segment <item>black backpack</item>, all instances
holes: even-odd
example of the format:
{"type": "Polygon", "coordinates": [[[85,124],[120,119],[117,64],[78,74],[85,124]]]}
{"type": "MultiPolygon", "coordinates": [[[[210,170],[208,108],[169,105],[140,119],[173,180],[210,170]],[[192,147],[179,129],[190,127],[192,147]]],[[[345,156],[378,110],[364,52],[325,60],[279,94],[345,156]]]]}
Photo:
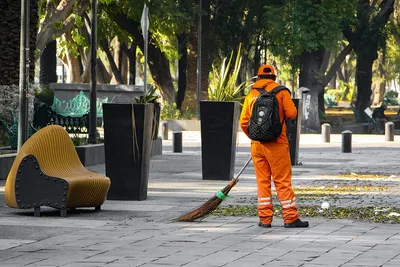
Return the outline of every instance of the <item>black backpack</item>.
{"type": "Polygon", "coordinates": [[[281,123],[279,115],[279,104],[275,96],[279,91],[283,90],[287,90],[290,92],[288,88],[280,85],[276,87],[268,93],[264,88],[256,88],[260,93],[254,104],[252,109],[252,113],[250,119],[248,123],[248,131],[250,139],[263,142],[270,142],[276,140],[281,133],[283,124],[285,120],[285,117],[281,123]]]}

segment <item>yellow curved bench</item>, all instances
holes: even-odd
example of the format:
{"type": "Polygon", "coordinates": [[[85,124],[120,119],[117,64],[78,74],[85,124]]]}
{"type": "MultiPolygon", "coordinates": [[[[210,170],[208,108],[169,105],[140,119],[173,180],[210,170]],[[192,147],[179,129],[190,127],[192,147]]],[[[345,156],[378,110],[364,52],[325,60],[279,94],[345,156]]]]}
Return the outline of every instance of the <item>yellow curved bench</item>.
{"type": "Polygon", "coordinates": [[[49,206],[61,210],[61,216],[66,216],[67,208],[88,207],[96,207],[98,210],[105,201],[110,185],[110,179],[107,177],[96,172],[86,169],[82,164],[78,156],[75,148],[68,134],[61,126],[55,125],[50,125],[41,129],[30,138],[26,142],[21,148],[15,159],[6,181],[5,192],[5,200],[7,205],[12,208],[29,209],[34,208],[34,212],[35,216],[40,216],[40,206],[49,206]]]}

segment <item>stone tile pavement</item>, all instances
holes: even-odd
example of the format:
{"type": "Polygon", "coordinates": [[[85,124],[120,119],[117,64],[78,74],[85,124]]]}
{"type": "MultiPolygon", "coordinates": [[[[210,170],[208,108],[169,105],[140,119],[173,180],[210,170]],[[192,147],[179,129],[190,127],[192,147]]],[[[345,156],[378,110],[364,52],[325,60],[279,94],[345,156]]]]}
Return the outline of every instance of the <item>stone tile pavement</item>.
{"type": "MultiPolygon", "coordinates": [[[[183,132],[184,148],[183,153],[171,153],[171,141],[163,141],[163,154],[151,159],[148,199],[144,201],[106,201],[100,213],[90,209],[80,209],[68,214],[68,218],[60,218],[57,212],[49,208],[44,211],[42,217],[36,219],[31,212],[10,209],[5,206],[3,196],[0,196],[0,266],[207,266],[400,266],[400,226],[393,224],[380,224],[349,220],[333,220],[322,218],[309,218],[310,229],[284,229],[281,218],[275,218],[271,229],[258,228],[258,217],[221,217],[211,216],[200,222],[188,223],[173,222],[172,219],[186,211],[198,206],[228,183],[224,181],[202,181],[201,174],[200,138],[198,132],[183,132]]],[[[293,185],[299,188],[317,188],[337,186],[370,186],[373,191],[348,193],[332,199],[326,197],[303,201],[299,205],[319,205],[323,200],[335,205],[349,207],[369,206],[384,207],[397,206],[399,199],[399,170],[400,138],[396,137],[395,142],[385,142],[383,136],[353,136],[353,154],[340,153],[340,135],[332,135],[331,143],[323,145],[318,135],[302,135],[299,158],[303,165],[293,166],[293,185]],[[372,188],[385,186],[386,190],[380,191],[372,188]]],[[[231,192],[231,196],[222,205],[255,203],[256,191],[254,172],[251,163],[241,177],[239,182],[231,192]]],[[[249,157],[249,141],[239,132],[236,166],[237,172],[249,157]]],[[[104,164],[91,168],[104,174],[104,164]]]]}

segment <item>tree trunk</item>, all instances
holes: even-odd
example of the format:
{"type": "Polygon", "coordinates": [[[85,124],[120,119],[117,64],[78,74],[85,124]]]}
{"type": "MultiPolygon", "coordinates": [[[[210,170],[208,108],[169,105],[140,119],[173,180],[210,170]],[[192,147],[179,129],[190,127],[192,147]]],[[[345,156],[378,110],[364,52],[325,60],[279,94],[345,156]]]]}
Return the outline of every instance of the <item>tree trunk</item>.
{"type": "MultiPolygon", "coordinates": [[[[373,62],[378,56],[377,52],[385,37],[384,32],[387,22],[394,9],[394,0],[384,0],[379,3],[380,12],[371,12],[371,5],[369,0],[359,0],[357,8],[357,27],[354,29],[349,25],[344,28],[343,32],[350,44],[354,45],[357,58],[356,74],[357,94],[357,102],[355,106],[358,114],[357,118],[362,121],[366,121],[368,118],[364,110],[370,106],[371,100],[372,68],[373,62]]],[[[378,1],[374,1],[373,4],[378,4],[378,1]]]]}
{"type": "Polygon", "coordinates": [[[173,103],[175,100],[175,92],[172,81],[172,77],[170,71],[170,67],[169,62],[165,55],[160,50],[156,44],[154,39],[152,45],[149,45],[148,52],[148,65],[153,79],[156,85],[160,89],[163,100],[168,101],[166,102],[173,103]]]}
{"type": "Polygon", "coordinates": [[[128,84],[131,85],[135,85],[136,73],[136,52],[137,46],[134,41],[133,43],[132,41],[131,47],[128,49],[126,45],[126,43],[122,43],[121,48],[124,53],[128,59],[128,63],[129,67],[128,71],[129,73],[129,77],[128,84]]]}
{"type": "Polygon", "coordinates": [[[57,75],[57,56],[56,54],[57,44],[56,40],[52,40],[54,41],[49,42],[46,46],[40,57],[40,74],[39,81],[41,85],[43,85],[47,86],[51,83],[57,83],[58,78],[57,75]]]}
{"type": "MultiPolygon", "coordinates": [[[[69,73],[67,81],[67,83],[80,83],[81,80],[80,75],[80,70],[78,58],[76,57],[70,49],[66,49],[67,64],[68,66],[69,73]]],[[[64,34],[66,42],[73,42],[71,32],[68,32],[64,34]]]]}
{"type": "Polygon", "coordinates": [[[302,129],[306,132],[320,132],[320,110],[322,108],[320,104],[321,92],[323,100],[323,88],[321,88],[321,82],[318,76],[319,71],[323,61],[324,51],[325,50],[321,49],[313,52],[304,52],[300,57],[300,66],[299,83],[299,87],[305,87],[309,89],[311,93],[303,95],[303,120],[302,124],[304,128],[302,129]]]}
{"type": "Polygon", "coordinates": [[[187,34],[185,33],[181,33],[183,34],[178,35],[177,40],[178,38],[178,45],[179,53],[180,57],[178,63],[178,89],[176,101],[177,109],[181,110],[182,104],[184,100],[185,97],[187,77],[187,62],[188,58],[187,51],[187,34]]]}
{"type": "Polygon", "coordinates": [[[336,89],[336,75],[334,75],[334,76],[329,83],[329,88],[336,89]]]}
{"type": "MultiPolygon", "coordinates": [[[[37,56],[34,60],[38,58],[42,52],[47,43],[61,36],[65,33],[71,31],[76,25],[76,17],[81,16],[90,5],[90,0],[82,0],[78,1],[70,0],[64,0],[62,1],[57,1],[59,6],[55,6],[51,1],[47,1],[47,5],[45,7],[45,12],[46,16],[43,18],[42,25],[40,32],[36,31],[35,38],[35,43],[37,50],[37,56]]],[[[31,25],[38,25],[38,20],[33,24],[31,21],[31,25]]],[[[31,3],[33,2],[37,3],[38,1],[33,0],[31,3]]]]}
{"type": "MultiPolygon", "coordinates": [[[[202,21],[202,30],[201,53],[201,72],[200,70],[201,77],[200,100],[204,100],[208,99],[208,91],[209,83],[208,76],[211,70],[213,56],[216,52],[213,45],[214,39],[212,35],[213,34],[215,25],[212,25],[210,15],[210,0],[203,0],[202,21]]],[[[188,54],[187,83],[185,98],[183,104],[183,108],[187,108],[194,112],[197,107],[197,69],[198,47],[198,27],[196,23],[191,29],[189,36],[188,54]]]]}
{"type": "Polygon", "coordinates": [[[185,111],[187,109],[194,113],[197,109],[197,61],[198,33],[198,29],[196,25],[190,30],[188,39],[189,41],[188,47],[187,66],[187,83],[185,95],[182,107],[185,111]]]}
{"type": "MultiPolygon", "coordinates": [[[[175,96],[170,69],[169,62],[167,58],[164,53],[160,50],[159,46],[153,36],[151,32],[149,32],[148,35],[149,40],[148,45],[148,65],[153,79],[157,87],[160,88],[161,94],[163,99],[169,103],[173,103],[175,99],[174,94],[175,96]]],[[[127,14],[120,13],[116,13],[113,5],[102,5],[102,6],[113,20],[124,30],[131,34],[137,43],[140,49],[144,52],[144,40],[142,36],[142,32],[139,30],[140,26],[139,22],[132,19],[128,18],[127,14]]]]}
{"type": "Polygon", "coordinates": [[[368,117],[364,111],[366,108],[370,107],[371,103],[371,96],[372,92],[371,88],[372,82],[372,66],[374,61],[377,57],[377,53],[371,53],[359,51],[363,49],[356,49],[357,58],[356,69],[357,98],[356,106],[356,110],[358,111],[360,115],[359,119],[362,121],[367,121],[368,117]]]}
{"type": "Polygon", "coordinates": [[[111,79],[111,75],[106,68],[103,62],[100,58],[97,58],[96,65],[96,71],[97,83],[100,84],[109,84],[111,79]]]}
{"type": "MultiPolygon", "coordinates": [[[[337,76],[339,80],[345,82],[346,84],[345,83],[345,88],[343,94],[343,100],[346,101],[350,101],[348,100],[352,101],[347,96],[350,90],[350,89],[347,83],[348,83],[348,77],[346,78],[343,74],[341,69],[340,68],[337,72],[337,76]]],[[[345,73],[347,73],[347,72],[344,68],[345,73]]]]}
{"type": "Polygon", "coordinates": [[[128,83],[128,75],[129,71],[128,64],[128,58],[123,52],[121,48],[120,51],[120,71],[123,85],[128,83]]]}
{"type": "Polygon", "coordinates": [[[384,69],[386,57],[386,50],[384,46],[381,56],[380,54],[380,56],[378,61],[379,77],[374,88],[373,103],[375,105],[379,105],[383,100],[385,92],[386,78],[386,74],[384,69]]]}
{"type": "Polygon", "coordinates": [[[212,68],[213,60],[216,52],[214,45],[215,41],[215,37],[213,36],[215,27],[219,26],[214,24],[219,23],[215,21],[216,20],[211,21],[211,15],[210,17],[211,11],[210,7],[212,3],[210,0],[203,0],[202,33],[202,43],[201,78],[201,85],[200,100],[207,100],[208,98],[209,78],[209,74],[212,68]]]}
{"type": "MultiPolygon", "coordinates": [[[[0,14],[1,18],[0,23],[0,48],[0,85],[19,85],[20,48],[21,8],[21,1],[3,0],[0,3],[0,14]]],[[[30,40],[29,49],[30,54],[29,55],[30,66],[29,71],[29,81],[33,83],[34,79],[35,66],[33,64],[35,56],[35,45],[38,28],[38,10],[37,1],[30,1],[30,27],[29,36],[30,40]]]]}
{"type": "MultiPolygon", "coordinates": [[[[110,51],[109,45],[105,39],[101,39],[103,40],[100,40],[100,44],[103,50],[106,54],[108,60],[113,74],[113,76],[110,83],[113,84],[119,84],[123,83],[122,81],[122,77],[120,71],[117,66],[118,63],[114,60],[115,58],[110,51]]],[[[115,57],[115,52],[114,55],[115,57]]]]}

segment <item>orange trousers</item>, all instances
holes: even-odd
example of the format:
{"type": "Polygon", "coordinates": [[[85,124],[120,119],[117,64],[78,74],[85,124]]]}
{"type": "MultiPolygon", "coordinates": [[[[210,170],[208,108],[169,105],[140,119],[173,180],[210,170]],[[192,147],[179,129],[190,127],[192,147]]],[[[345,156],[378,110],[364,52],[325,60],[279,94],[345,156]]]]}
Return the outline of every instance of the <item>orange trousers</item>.
{"type": "Polygon", "coordinates": [[[273,142],[263,144],[253,140],[251,147],[251,152],[253,161],[255,168],[256,177],[258,192],[258,214],[261,222],[265,224],[270,224],[272,221],[274,212],[273,209],[271,187],[271,175],[274,182],[275,188],[277,192],[277,196],[282,207],[282,214],[285,223],[292,223],[298,219],[298,211],[296,205],[296,200],[291,181],[292,173],[290,157],[289,144],[273,142]]]}

